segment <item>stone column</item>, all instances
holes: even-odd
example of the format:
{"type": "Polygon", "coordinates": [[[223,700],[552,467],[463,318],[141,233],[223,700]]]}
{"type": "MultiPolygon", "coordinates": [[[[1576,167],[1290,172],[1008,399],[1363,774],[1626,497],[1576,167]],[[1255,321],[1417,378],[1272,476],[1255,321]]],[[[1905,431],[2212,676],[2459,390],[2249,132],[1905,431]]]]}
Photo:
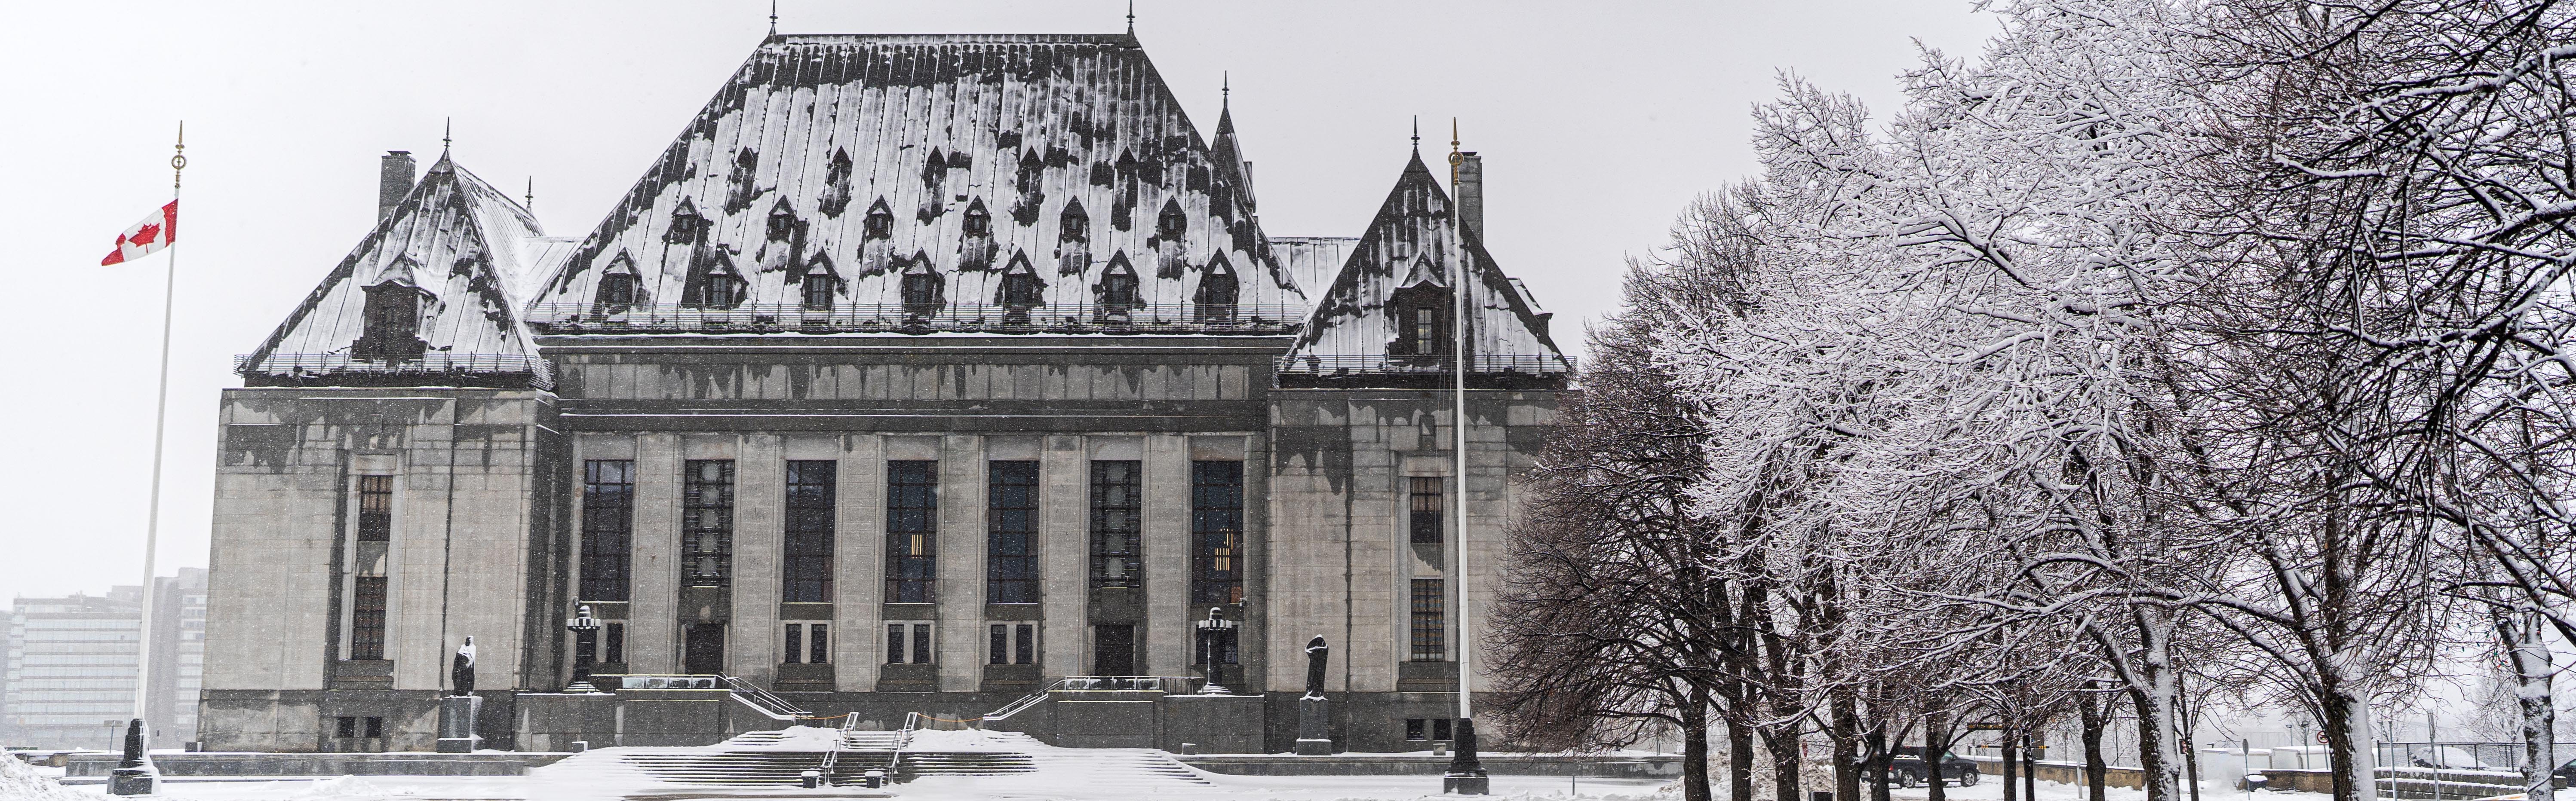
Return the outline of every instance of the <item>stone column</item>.
{"type": "Polygon", "coordinates": [[[1189,600],[1191,463],[1188,437],[1175,435],[1152,435],[1144,438],[1142,466],[1142,546],[1146,589],[1143,663],[1149,675],[1176,676],[1185,675],[1193,638],[1189,600]]]}
{"type": "Polygon", "coordinates": [[[837,488],[834,594],[836,629],[832,653],[837,664],[834,673],[837,689],[844,692],[873,692],[884,660],[880,608],[883,589],[884,517],[882,501],[886,475],[882,436],[874,434],[855,434],[845,437],[844,450],[836,472],[837,488]]]}
{"type": "Polygon", "coordinates": [[[985,527],[987,467],[981,435],[948,435],[943,437],[939,454],[937,632],[934,639],[941,691],[950,692],[974,692],[981,684],[986,531],[985,527]]]}
{"type": "Polygon", "coordinates": [[[1081,435],[1046,436],[1040,456],[1038,501],[1039,551],[1044,626],[1040,640],[1042,671],[1048,679],[1090,672],[1087,649],[1088,553],[1087,526],[1088,520],[1087,447],[1081,435]]]}
{"type": "Polygon", "coordinates": [[[677,595],[682,467],[678,434],[647,433],[637,436],[635,457],[636,476],[632,555],[630,564],[631,610],[624,641],[630,671],[641,673],[671,673],[679,668],[677,595]]]}
{"type": "Polygon", "coordinates": [[[745,435],[736,466],[736,503],[733,540],[732,613],[726,645],[727,672],[765,687],[773,685],[782,646],[778,612],[782,577],[785,476],[784,442],[773,434],[745,435]]]}

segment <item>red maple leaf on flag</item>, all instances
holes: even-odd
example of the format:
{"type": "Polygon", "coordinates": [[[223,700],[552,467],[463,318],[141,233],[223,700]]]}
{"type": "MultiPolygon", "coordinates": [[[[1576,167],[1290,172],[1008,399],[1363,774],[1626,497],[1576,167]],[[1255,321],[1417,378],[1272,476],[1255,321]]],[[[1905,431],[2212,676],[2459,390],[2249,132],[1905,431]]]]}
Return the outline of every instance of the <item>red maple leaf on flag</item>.
{"type": "Polygon", "coordinates": [[[128,241],[137,245],[149,245],[159,234],[161,229],[159,225],[148,224],[139,228],[136,233],[128,237],[128,241]]]}

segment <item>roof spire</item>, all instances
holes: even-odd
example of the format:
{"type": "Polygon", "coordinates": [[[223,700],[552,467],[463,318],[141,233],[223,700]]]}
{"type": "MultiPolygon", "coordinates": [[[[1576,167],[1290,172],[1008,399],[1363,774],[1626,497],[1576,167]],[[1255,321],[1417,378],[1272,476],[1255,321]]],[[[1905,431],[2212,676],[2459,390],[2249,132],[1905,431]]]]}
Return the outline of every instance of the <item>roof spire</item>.
{"type": "Polygon", "coordinates": [[[1418,157],[1420,137],[1419,130],[1419,120],[1418,115],[1415,115],[1412,124],[1412,134],[1411,139],[1414,152],[1418,157]]]}
{"type": "Polygon", "coordinates": [[[778,5],[777,0],[771,0],[771,6],[769,18],[769,36],[776,36],[778,32],[777,24],[779,19],[778,12],[778,5]]]}
{"type": "Polygon", "coordinates": [[[1131,37],[1135,35],[1135,23],[1134,0],[1128,0],[1128,7],[1126,16],[1127,26],[1127,34],[1131,37]]]}
{"type": "Polygon", "coordinates": [[[1230,108],[1230,71],[1221,72],[1221,109],[1230,108]]]}
{"type": "Polygon", "coordinates": [[[444,158],[452,147],[452,116],[446,118],[445,129],[442,138],[442,157],[444,158]]]}

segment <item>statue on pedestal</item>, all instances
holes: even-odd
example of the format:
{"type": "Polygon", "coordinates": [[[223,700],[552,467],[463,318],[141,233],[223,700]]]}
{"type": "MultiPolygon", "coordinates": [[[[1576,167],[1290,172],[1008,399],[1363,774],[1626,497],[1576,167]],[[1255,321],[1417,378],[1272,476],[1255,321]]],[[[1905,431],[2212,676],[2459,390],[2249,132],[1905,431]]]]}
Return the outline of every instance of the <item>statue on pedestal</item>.
{"type": "Polygon", "coordinates": [[[1329,736],[1330,705],[1324,693],[1327,661],[1329,649],[1323,636],[1315,636],[1305,648],[1309,660],[1305,693],[1297,703],[1299,713],[1298,734],[1294,752],[1299,755],[1324,756],[1333,753],[1333,744],[1329,736]]]}
{"type": "Polygon", "coordinates": [[[1320,700],[1324,698],[1323,693],[1326,674],[1326,665],[1329,649],[1324,637],[1319,635],[1312,638],[1305,649],[1309,659],[1304,699],[1320,700]]]}
{"type": "Polygon", "coordinates": [[[471,695],[475,688],[475,648],[472,636],[467,636],[453,658],[451,669],[451,695],[471,695]]]}

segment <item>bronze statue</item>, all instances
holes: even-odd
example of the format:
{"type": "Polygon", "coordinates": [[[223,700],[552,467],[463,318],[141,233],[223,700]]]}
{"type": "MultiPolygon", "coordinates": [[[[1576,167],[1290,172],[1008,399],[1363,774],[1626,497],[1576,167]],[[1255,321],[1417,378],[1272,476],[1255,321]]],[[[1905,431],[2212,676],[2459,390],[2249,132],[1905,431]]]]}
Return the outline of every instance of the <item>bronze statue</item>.
{"type": "Polygon", "coordinates": [[[1308,656],[1308,666],[1305,699],[1323,699],[1326,665],[1329,649],[1323,636],[1317,635],[1310,640],[1305,649],[1308,656]]]}
{"type": "Polygon", "coordinates": [[[451,670],[452,695],[471,695],[475,687],[475,648],[472,636],[467,636],[463,644],[454,655],[451,670]]]}

